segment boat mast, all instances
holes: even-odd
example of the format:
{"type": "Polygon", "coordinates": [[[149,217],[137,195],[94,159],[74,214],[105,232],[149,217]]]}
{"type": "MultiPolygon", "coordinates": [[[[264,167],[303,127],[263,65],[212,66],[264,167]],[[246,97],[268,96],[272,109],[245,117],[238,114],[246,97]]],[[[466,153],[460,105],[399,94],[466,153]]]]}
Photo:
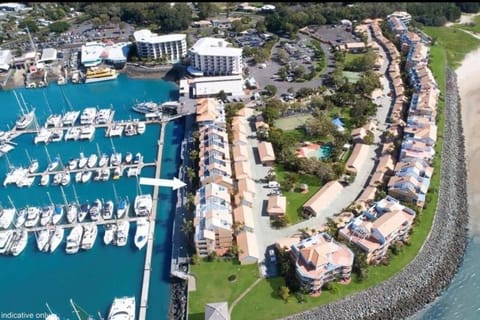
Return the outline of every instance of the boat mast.
{"type": "Polygon", "coordinates": [[[102,155],[100,151],[100,149],[98,143],[96,143],[97,150],[98,154],[99,159],[102,155]]]}
{"type": "Polygon", "coordinates": [[[25,108],[25,112],[29,113],[28,112],[28,107],[25,101],[22,93],[20,93],[20,97],[22,101],[23,105],[25,108]]]}
{"type": "Polygon", "coordinates": [[[16,211],[15,205],[14,204],[10,196],[9,195],[7,196],[10,203],[13,209],[16,211]]]}
{"type": "Polygon", "coordinates": [[[75,185],[73,184],[72,183],[75,198],[77,205],[80,206],[78,198],[76,191],[75,185]]]}
{"type": "Polygon", "coordinates": [[[115,185],[112,183],[112,185],[114,193],[115,200],[118,204],[118,196],[117,194],[115,185]]]}
{"type": "Polygon", "coordinates": [[[54,204],[51,197],[49,192],[46,192],[52,206],[53,204],[54,206],[54,204]]]}
{"type": "Polygon", "coordinates": [[[25,149],[26,154],[28,159],[31,165],[32,161],[32,160],[29,154],[27,149],[25,149]]]}
{"type": "Polygon", "coordinates": [[[16,99],[21,112],[22,116],[26,114],[25,113],[18,97],[15,90],[13,90],[14,95],[16,99]]]}
{"type": "Polygon", "coordinates": [[[53,314],[53,312],[49,306],[48,303],[45,303],[48,310],[50,314],[53,314]]]}
{"type": "Polygon", "coordinates": [[[64,201],[66,206],[68,207],[68,202],[64,191],[63,186],[60,186],[63,198],[64,201]]]}
{"type": "Polygon", "coordinates": [[[47,147],[45,146],[46,153],[48,158],[50,164],[52,161],[50,155],[49,155],[47,147]]]}

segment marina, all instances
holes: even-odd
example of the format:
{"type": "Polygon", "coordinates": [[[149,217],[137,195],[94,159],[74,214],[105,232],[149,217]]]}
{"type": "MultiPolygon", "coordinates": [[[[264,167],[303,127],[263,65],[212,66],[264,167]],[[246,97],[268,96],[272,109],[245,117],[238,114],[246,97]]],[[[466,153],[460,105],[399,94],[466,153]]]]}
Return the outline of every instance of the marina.
{"type": "MultiPolygon", "coordinates": [[[[0,120],[0,127],[8,128],[9,141],[15,148],[2,158],[4,162],[28,169],[34,160],[38,161],[38,169],[33,172],[35,179],[30,188],[6,188],[0,199],[3,208],[10,209],[7,197],[10,193],[17,210],[29,205],[46,208],[52,205],[63,205],[63,218],[56,224],[41,226],[39,221],[27,230],[28,240],[20,258],[2,258],[2,274],[7,274],[29,268],[28,274],[43,275],[36,280],[36,284],[41,286],[60,281],[65,283],[61,297],[53,291],[27,295],[28,305],[16,299],[8,299],[7,303],[18,309],[34,312],[43,310],[44,301],[48,301],[52,308],[62,319],[71,313],[63,299],[72,298],[92,314],[101,311],[103,315],[111,304],[114,297],[136,296],[136,316],[140,308],[140,301],[144,279],[134,270],[145,269],[148,242],[140,251],[135,244],[136,225],[138,218],[134,216],[134,202],[136,194],[152,194],[153,187],[147,186],[138,187],[137,179],[118,179],[130,173],[150,177],[155,176],[156,148],[161,129],[174,133],[166,119],[144,120],[146,129],[142,135],[128,136],[124,128],[123,136],[111,136],[115,141],[115,150],[122,155],[122,165],[109,167],[113,151],[107,133],[108,124],[95,124],[96,130],[92,140],[65,141],[68,125],[50,125],[49,129],[61,128],[65,134],[61,141],[46,144],[50,156],[46,155],[44,143],[34,144],[33,139],[40,126],[18,130],[10,123],[17,117],[13,114],[0,120]],[[92,223],[88,213],[80,220],[80,207],[87,202],[91,204],[97,197],[102,200],[103,206],[109,208],[107,201],[114,202],[114,211],[124,212],[123,218],[130,228],[126,240],[119,241],[120,246],[114,244],[114,239],[106,246],[104,239],[105,231],[119,220],[114,212],[111,219],[100,218],[92,223]],[[67,238],[74,227],[91,223],[98,227],[98,233],[92,249],[80,250],[76,254],[66,254],[65,249],[67,238]],[[110,179],[106,182],[93,183],[96,170],[107,167],[110,171],[110,179]],[[45,237],[50,236],[49,247],[43,246],[43,252],[38,250],[36,238],[42,230],[49,230],[45,237]],[[68,172],[72,178],[67,186],[52,184],[55,174],[68,172]],[[90,183],[75,183],[75,176],[80,172],[81,161],[85,172],[91,172],[90,183]],[[77,220],[67,219],[68,208],[67,204],[78,205],[77,220]],[[89,264],[102,265],[93,277],[82,267],[89,264]],[[87,162],[92,152],[97,155],[96,167],[88,168],[87,162]],[[60,165],[55,169],[44,171],[51,160],[53,163],[58,155],[60,165]],[[99,286],[94,298],[84,289],[88,286],[99,286]],[[134,165],[134,160],[137,152],[141,152],[143,166],[134,165]],[[104,153],[109,156],[107,166],[99,166],[104,153]],[[55,249],[56,242],[51,242],[56,230],[56,241],[61,238],[61,229],[64,233],[63,238],[55,249]],[[54,273],[50,272],[52,264],[61,266],[62,271],[54,273]],[[41,177],[50,181],[44,186],[40,186],[41,177]],[[124,214],[127,200],[130,205],[129,214],[124,214]],[[113,284],[111,279],[122,279],[121,283],[113,284]],[[25,145],[31,155],[27,162],[25,145]],[[72,272],[79,275],[77,279],[71,279],[72,272]],[[46,191],[51,194],[52,201],[45,195],[46,191]],[[62,187],[66,193],[65,200],[61,193],[62,187]],[[30,266],[35,266],[35,270],[30,271],[30,266]]],[[[161,277],[163,261],[169,259],[169,252],[153,250],[156,246],[164,247],[168,240],[172,202],[164,197],[172,192],[165,189],[160,214],[161,227],[157,224],[150,256],[151,283],[147,295],[152,299],[166,301],[161,304],[150,305],[145,319],[158,319],[158,314],[167,314],[169,288],[168,273],[161,277]]],[[[83,86],[66,85],[62,87],[78,109],[84,106],[101,104],[97,94],[86,93],[100,87],[107,88],[109,81],[83,86]]],[[[133,99],[125,97],[128,90],[120,90],[119,93],[110,93],[105,97],[103,105],[114,105],[115,114],[125,117],[111,122],[117,122],[132,126],[136,115],[130,109],[132,103],[121,103],[133,99]]],[[[50,114],[67,114],[62,108],[62,102],[50,97],[58,88],[54,82],[47,87],[38,90],[46,90],[53,112],[43,113],[41,104],[36,104],[35,113],[40,123],[45,123],[50,114]]],[[[157,83],[164,85],[161,81],[132,81],[119,76],[116,82],[125,85],[130,82],[129,97],[142,97],[145,92],[159,92],[154,89],[144,89],[157,83]]],[[[177,166],[175,158],[162,166],[162,175],[176,175],[177,166]]],[[[177,152],[176,142],[165,140],[166,157],[163,161],[177,152]]],[[[26,101],[35,101],[34,96],[40,95],[38,101],[43,101],[41,91],[32,90],[23,92],[26,101]]],[[[19,290],[31,286],[25,281],[21,280],[14,285],[19,290]]],[[[0,165],[0,175],[6,176],[12,167],[0,165]]],[[[72,127],[82,128],[77,117],[72,127]]],[[[5,284],[10,281],[4,276],[0,276],[5,284]]],[[[2,92],[6,96],[11,96],[12,92],[2,92]]],[[[48,209],[44,219],[48,221],[48,209]]]]}

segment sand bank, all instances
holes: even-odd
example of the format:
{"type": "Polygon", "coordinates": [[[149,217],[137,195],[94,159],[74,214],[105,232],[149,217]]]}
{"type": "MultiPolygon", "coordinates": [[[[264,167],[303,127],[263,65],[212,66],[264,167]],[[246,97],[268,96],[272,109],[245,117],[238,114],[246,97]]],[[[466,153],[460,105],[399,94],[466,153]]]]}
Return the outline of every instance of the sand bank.
{"type": "Polygon", "coordinates": [[[458,79],[458,83],[460,96],[466,149],[467,173],[468,173],[467,184],[467,191],[468,195],[471,231],[473,235],[480,236],[480,128],[479,130],[480,119],[480,48],[466,55],[461,65],[456,71],[458,79]]]}

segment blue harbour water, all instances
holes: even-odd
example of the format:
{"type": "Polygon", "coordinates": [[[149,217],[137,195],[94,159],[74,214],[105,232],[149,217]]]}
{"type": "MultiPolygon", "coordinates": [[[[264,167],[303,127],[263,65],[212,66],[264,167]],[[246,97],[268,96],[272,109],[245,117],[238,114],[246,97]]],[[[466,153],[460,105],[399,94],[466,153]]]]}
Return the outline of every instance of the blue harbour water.
{"type": "MultiPolygon", "coordinates": [[[[75,319],[69,301],[71,299],[89,313],[97,318],[99,313],[105,318],[114,297],[135,296],[138,315],[146,247],[138,252],[133,243],[135,224],[131,223],[128,243],[126,247],[107,246],[103,244],[104,229],[100,225],[95,245],[91,250],[72,255],[65,254],[65,240],[70,230],[66,230],[63,242],[52,255],[37,251],[35,235],[30,233],[28,246],[19,257],[0,256],[0,313],[41,313],[47,311],[46,302],[62,319],[75,319]]],[[[58,86],[54,83],[43,89],[16,89],[17,94],[21,93],[27,105],[35,107],[38,122],[41,126],[51,112],[62,113],[72,110],[82,110],[87,107],[107,108],[111,106],[115,111],[114,120],[138,119],[141,115],[134,113],[130,109],[135,100],[162,102],[179,98],[176,84],[159,80],[146,80],[130,79],[122,75],[117,80],[91,84],[58,86]]],[[[142,152],[145,163],[155,161],[160,125],[147,125],[146,132],[140,136],[105,138],[105,129],[97,128],[93,141],[52,142],[47,145],[33,143],[34,134],[25,134],[13,140],[19,145],[0,160],[0,176],[2,183],[9,166],[28,166],[30,158],[39,160],[41,172],[46,169],[49,157],[60,156],[63,164],[82,152],[87,156],[92,153],[104,152],[110,154],[114,148],[124,156],[126,152],[142,152]]],[[[167,319],[169,300],[169,261],[171,254],[171,229],[176,195],[171,189],[161,187],[159,195],[147,318],[156,320],[167,319]]],[[[92,202],[97,198],[115,200],[115,193],[120,197],[128,196],[132,204],[137,193],[152,193],[153,187],[139,186],[137,178],[128,178],[125,173],[121,179],[104,182],[75,183],[73,173],[71,183],[63,188],[68,201],[75,200],[73,184],[80,203],[87,201],[92,202]]],[[[54,203],[65,203],[59,186],[40,187],[39,176],[31,187],[19,188],[14,185],[0,188],[0,203],[5,207],[10,207],[9,195],[17,209],[27,205],[43,206],[50,203],[49,193],[54,203]]],[[[177,120],[167,124],[162,163],[161,178],[170,179],[177,175],[181,141],[183,137],[183,120],[177,120]]],[[[21,111],[13,91],[0,91],[0,130],[11,128],[21,111]]],[[[140,176],[154,177],[154,167],[145,167],[140,176]]]]}

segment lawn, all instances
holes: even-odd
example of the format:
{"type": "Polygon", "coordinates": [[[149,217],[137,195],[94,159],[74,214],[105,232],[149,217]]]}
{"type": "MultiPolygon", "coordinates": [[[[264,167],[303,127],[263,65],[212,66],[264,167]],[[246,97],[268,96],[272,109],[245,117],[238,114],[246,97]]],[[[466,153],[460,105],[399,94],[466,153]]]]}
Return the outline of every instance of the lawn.
{"type": "MultiPolygon", "coordinates": [[[[299,175],[299,182],[297,186],[303,183],[307,184],[309,188],[308,192],[303,194],[298,191],[292,192],[283,192],[283,195],[287,197],[287,215],[291,224],[295,224],[305,219],[301,215],[301,211],[303,204],[307,201],[319,190],[321,186],[321,182],[316,176],[310,175],[299,175]]],[[[278,165],[276,167],[276,179],[281,185],[284,180],[286,172],[282,166],[278,165]]]]}
{"type": "Polygon", "coordinates": [[[348,53],[348,51],[345,55],[344,65],[348,65],[354,60],[361,57],[365,56],[366,53],[348,53]]]}
{"type": "Polygon", "coordinates": [[[205,304],[215,302],[228,301],[229,307],[235,299],[259,277],[258,268],[257,264],[249,265],[241,265],[236,262],[222,260],[218,261],[210,262],[203,260],[200,264],[191,266],[191,273],[195,275],[196,281],[196,291],[189,293],[189,320],[201,320],[205,319],[204,310],[205,304]],[[228,277],[235,274],[237,280],[229,282],[228,277]]]}
{"type": "Polygon", "coordinates": [[[308,114],[301,114],[297,115],[291,116],[281,118],[276,120],[274,124],[275,126],[276,127],[281,129],[285,131],[289,130],[293,130],[299,127],[304,125],[306,120],[307,120],[313,117],[312,116],[308,114]]]}
{"type": "Polygon", "coordinates": [[[343,76],[347,78],[351,83],[355,83],[361,78],[362,74],[361,72],[357,72],[343,71],[343,76]]]}
{"type": "Polygon", "coordinates": [[[470,26],[466,24],[454,24],[453,27],[462,29],[467,30],[473,32],[480,33],[480,16],[476,16],[474,19],[474,25],[472,26],[470,26]]]}

